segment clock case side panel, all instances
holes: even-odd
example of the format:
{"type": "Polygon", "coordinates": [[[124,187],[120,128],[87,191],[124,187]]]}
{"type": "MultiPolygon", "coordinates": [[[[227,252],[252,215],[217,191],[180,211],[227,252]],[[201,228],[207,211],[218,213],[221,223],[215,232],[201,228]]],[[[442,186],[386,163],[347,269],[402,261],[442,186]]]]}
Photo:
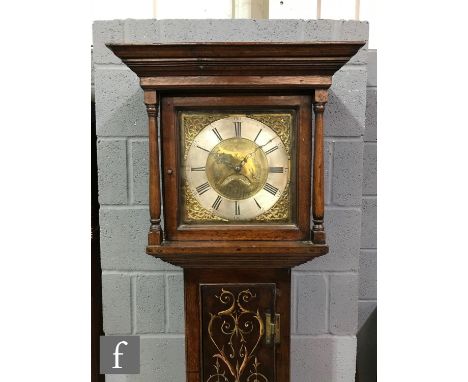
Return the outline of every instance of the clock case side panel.
{"type": "Polygon", "coordinates": [[[161,95],[161,148],[163,188],[164,192],[163,198],[165,231],[166,240],[175,241],[222,240],[252,240],[256,241],[267,240],[310,241],[311,149],[312,98],[308,95],[253,95],[249,94],[237,95],[223,95],[197,96],[161,95]],[[178,111],[183,109],[216,110],[240,109],[248,111],[290,109],[294,109],[296,113],[296,177],[295,191],[296,195],[296,204],[295,208],[296,224],[237,224],[233,225],[221,224],[207,224],[189,225],[181,224],[181,177],[179,171],[183,171],[181,165],[180,144],[180,132],[177,115],[178,111]]]}

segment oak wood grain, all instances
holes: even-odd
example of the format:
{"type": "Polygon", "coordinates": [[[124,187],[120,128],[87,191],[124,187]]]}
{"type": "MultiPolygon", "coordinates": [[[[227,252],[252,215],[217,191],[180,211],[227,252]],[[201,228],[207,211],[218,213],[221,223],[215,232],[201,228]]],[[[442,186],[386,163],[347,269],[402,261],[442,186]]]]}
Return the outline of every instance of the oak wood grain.
{"type": "Polygon", "coordinates": [[[296,75],[280,76],[276,75],[264,76],[241,75],[235,76],[173,76],[141,77],[140,84],[142,88],[156,88],[160,90],[224,90],[228,87],[230,90],[239,89],[252,89],[254,86],[256,89],[273,90],[324,88],[330,87],[332,83],[332,75],[322,75],[302,76],[296,75]]]}

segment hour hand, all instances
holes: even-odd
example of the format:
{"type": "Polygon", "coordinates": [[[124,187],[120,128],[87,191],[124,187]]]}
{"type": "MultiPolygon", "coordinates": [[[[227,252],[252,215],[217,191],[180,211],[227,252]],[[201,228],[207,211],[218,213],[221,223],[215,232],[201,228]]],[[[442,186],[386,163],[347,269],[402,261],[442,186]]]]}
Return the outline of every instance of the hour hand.
{"type": "Polygon", "coordinates": [[[278,137],[274,137],[272,138],[264,144],[260,146],[259,146],[253,151],[247,154],[242,160],[239,164],[238,166],[241,168],[245,165],[248,159],[252,156],[260,149],[267,145],[275,139],[278,137]]]}

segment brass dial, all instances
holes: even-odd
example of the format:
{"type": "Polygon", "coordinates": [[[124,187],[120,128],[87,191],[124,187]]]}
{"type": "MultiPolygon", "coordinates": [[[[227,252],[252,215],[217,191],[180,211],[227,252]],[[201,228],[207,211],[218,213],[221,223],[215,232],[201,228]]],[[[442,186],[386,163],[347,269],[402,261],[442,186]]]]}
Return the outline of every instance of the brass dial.
{"type": "Polygon", "coordinates": [[[256,143],[244,138],[230,138],[221,142],[213,148],[208,156],[206,164],[206,173],[208,181],[216,192],[223,197],[233,200],[243,200],[251,197],[258,193],[265,184],[268,176],[268,161],[265,154],[256,143]]]}
{"type": "Polygon", "coordinates": [[[187,152],[185,163],[185,176],[187,184],[192,194],[203,208],[216,216],[226,220],[249,221],[269,210],[280,198],[287,188],[289,181],[289,157],[286,149],[281,139],[275,131],[268,126],[242,114],[219,119],[205,127],[196,135],[187,152]]]}

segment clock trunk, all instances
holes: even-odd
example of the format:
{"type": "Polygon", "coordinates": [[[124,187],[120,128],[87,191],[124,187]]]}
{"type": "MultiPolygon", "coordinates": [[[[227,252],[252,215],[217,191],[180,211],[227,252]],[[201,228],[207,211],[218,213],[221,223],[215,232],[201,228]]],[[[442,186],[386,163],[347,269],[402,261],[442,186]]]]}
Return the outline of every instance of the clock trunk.
{"type": "Polygon", "coordinates": [[[290,269],[266,270],[262,272],[247,270],[235,272],[229,269],[209,270],[188,270],[184,272],[185,288],[186,334],[186,355],[188,382],[212,382],[216,381],[233,382],[282,382],[289,381],[290,335],[290,269]]]}

